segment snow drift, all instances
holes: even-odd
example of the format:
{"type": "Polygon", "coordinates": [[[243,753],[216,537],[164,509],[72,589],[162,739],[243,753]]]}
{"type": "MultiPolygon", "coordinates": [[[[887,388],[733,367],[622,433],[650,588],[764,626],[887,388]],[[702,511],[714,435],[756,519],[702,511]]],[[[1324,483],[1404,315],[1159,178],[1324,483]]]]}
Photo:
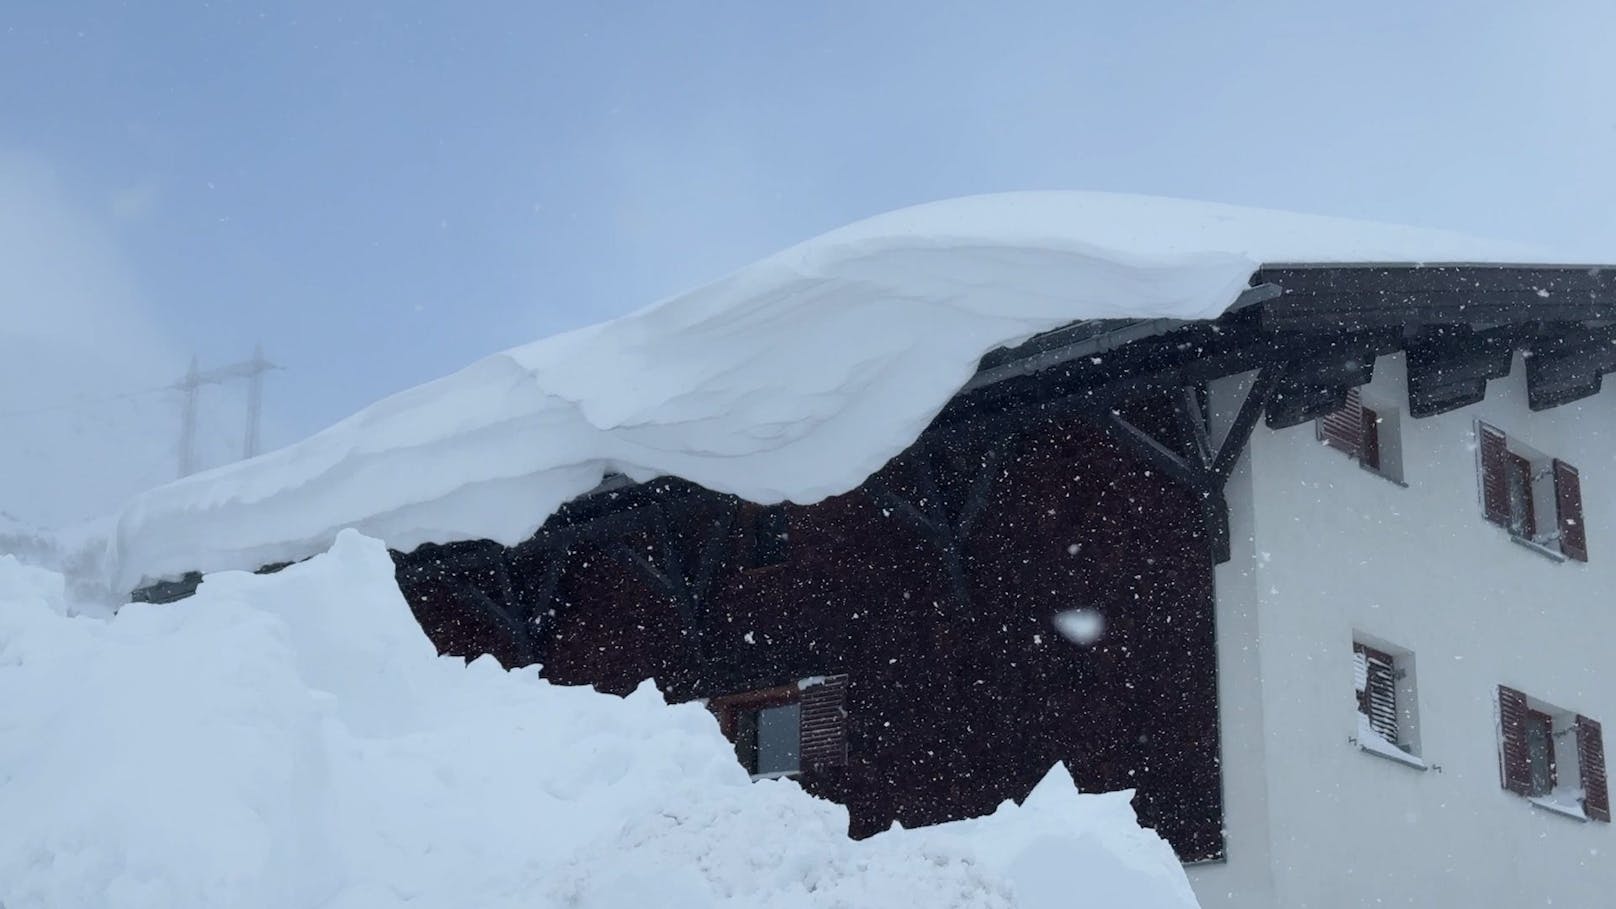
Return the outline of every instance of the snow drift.
{"type": "Polygon", "coordinates": [[[1237,298],[1257,264],[1290,261],[1524,261],[1542,258],[1533,252],[1438,232],[1200,203],[1093,193],[1022,193],[961,199],[890,213],[826,234],[745,268],[726,279],[619,319],[496,354],[449,377],[397,394],[294,446],[165,486],[136,499],[121,515],[116,543],[115,588],[194,570],[246,569],[321,552],[342,528],[353,527],[406,551],[422,543],[486,538],[513,545],[530,536],[558,506],[597,485],[609,470],[640,480],[667,473],[754,501],[808,503],[850,490],[908,446],[972,374],[984,352],[1082,318],[1215,318],[1237,298]]]}
{"type": "Polygon", "coordinates": [[[1189,907],[1195,904],[1182,870],[1166,843],[1136,825],[1126,793],[1080,796],[1059,768],[1025,801],[986,818],[850,841],[842,808],[807,796],[791,781],[751,783],[708,713],[695,703],[669,707],[649,684],[626,699],[547,684],[531,672],[506,673],[486,658],[470,664],[436,657],[394,584],[392,563],[382,544],[349,531],[326,554],[272,576],[231,573],[209,576],[194,599],[164,606],[129,605],[110,620],[66,616],[61,576],[0,555],[0,865],[0,903],[10,909],[97,907],[330,907],[713,907],[1189,907]]]}

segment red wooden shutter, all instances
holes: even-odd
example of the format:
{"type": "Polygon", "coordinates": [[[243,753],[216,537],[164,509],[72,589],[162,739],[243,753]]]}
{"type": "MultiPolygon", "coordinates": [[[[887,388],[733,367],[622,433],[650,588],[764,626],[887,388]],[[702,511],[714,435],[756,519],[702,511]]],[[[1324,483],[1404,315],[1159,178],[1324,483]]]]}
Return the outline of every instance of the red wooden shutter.
{"type": "Polygon", "coordinates": [[[1530,711],[1524,693],[1501,685],[1497,688],[1500,714],[1500,751],[1501,783],[1503,788],[1524,796],[1530,793],[1532,776],[1525,728],[1530,711]]]}
{"type": "Polygon", "coordinates": [[[1480,456],[1480,483],[1485,517],[1488,521],[1505,527],[1509,527],[1511,510],[1509,500],[1507,440],[1504,433],[1489,424],[1478,422],[1477,427],[1480,456]]]}
{"type": "Polygon", "coordinates": [[[1316,437],[1325,444],[1345,452],[1354,457],[1360,457],[1364,435],[1364,415],[1358,388],[1354,387],[1348,390],[1345,407],[1320,417],[1316,422],[1316,437]]]}
{"type": "Polygon", "coordinates": [[[801,706],[800,758],[803,769],[811,771],[829,767],[844,766],[848,760],[847,714],[846,705],[847,675],[835,675],[802,689],[801,706]]]}
{"type": "MultiPolygon", "coordinates": [[[[1367,407],[1360,407],[1360,414],[1362,426],[1359,459],[1362,464],[1375,471],[1380,471],[1380,417],[1376,411],[1367,407]]],[[[1356,388],[1352,392],[1356,396],[1356,388]]]]}
{"type": "Polygon", "coordinates": [[[1576,719],[1578,758],[1582,787],[1584,791],[1584,811],[1590,819],[1610,823],[1611,815],[1600,723],[1579,714],[1576,719]]]}
{"type": "Polygon", "coordinates": [[[1586,533],[1583,517],[1580,477],[1576,468],[1556,458],[1553,467],[1561,551],[1568,558],[1584,562],[1588,560],[1586,533]]]}

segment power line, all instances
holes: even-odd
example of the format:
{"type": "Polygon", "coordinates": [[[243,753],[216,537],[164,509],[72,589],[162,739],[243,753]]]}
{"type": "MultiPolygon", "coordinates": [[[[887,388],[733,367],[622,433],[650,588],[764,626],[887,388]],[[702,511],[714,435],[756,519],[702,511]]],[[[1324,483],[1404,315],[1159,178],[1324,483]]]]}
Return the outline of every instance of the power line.
{"type": "Polygon", "coordinates": [[[174,390],[173,385],[140,389],[128,392],[91,398],[84,398],[36,408],[8,411],[0,411],[0,418],[24,416],[81,409],[94,405],[132,399],[141,396],[174,390]]]}

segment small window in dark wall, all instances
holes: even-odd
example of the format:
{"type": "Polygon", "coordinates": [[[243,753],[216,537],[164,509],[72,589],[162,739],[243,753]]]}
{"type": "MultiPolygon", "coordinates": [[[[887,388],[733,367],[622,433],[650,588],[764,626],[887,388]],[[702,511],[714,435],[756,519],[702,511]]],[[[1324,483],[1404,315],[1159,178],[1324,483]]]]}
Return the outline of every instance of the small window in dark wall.
{"type": "Polygon", "coordinates": [[[1348,389],[1344,407],[1315,420],[1316,439],[1325,445],[1347,454],[1365,469],[1399,483],[1403,481],[1398,412],[1394,406],[1366,400],[1358,387],[1348,389]]]}
{"type": "Polygon", "coordinates": [[[1488,423],[1477,421],[1476,428],[1478,447],[1478,476],[1484,519],[1506,529],[1512,538],[1549,555],[1584,562],[1589,559],[1583,512],[1580,474],[1573,465],[1530,448],[1488,423]]]}
{"type": "Polygon", "coordinates": [[[718,719],[721,731],[734,743],[738,759],[753,777],[792,775],[802,771],[819,770],[847,764],[846,675],[807,678],[787,685],[709,698],[708,707],[718,719]]]}
{"type": "Polygon", "coordinates": [[[793,773],[801,770],[799,737],[800,732],[801,704],[796,702],[739,711],[736,720],[735,744],[738,757],[752,775],[771,775],[793,773]]]}

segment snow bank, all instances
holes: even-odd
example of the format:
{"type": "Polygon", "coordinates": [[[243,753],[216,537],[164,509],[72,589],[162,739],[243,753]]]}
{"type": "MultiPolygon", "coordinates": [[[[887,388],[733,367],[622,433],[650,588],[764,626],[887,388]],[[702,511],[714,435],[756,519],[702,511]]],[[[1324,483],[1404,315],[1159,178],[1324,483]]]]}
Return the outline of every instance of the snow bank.
{"type": "Polygon", "coordinates": [[[159,488],[137,499],[120,516],[113,581],[117,590],[191,570],[247,569],[321,552],[342,528],[353,527],[405,551],[423,543],[485,537],[511,545],[529,537],[558,506],[595,486],[609,470],[640,479],[669,474],[758,502],[808,502],[849,491],[910,444],[974,371],[982,353],[1081,318],[1216,317],[1235,300],[1259,261],[1527,261],[1531,252],[1437,232],[1174,200],[1087,193],[1024,193],[953,200],[882,215],[798,245],[705,287],[616,320],[496,354],[444,379],[392,396],[300,444],[159,488]]]}
{"type": "Polygon", "coordinates": [[[1073,906],[1188,907],[1196,903],[1167,844],[1136,825],[1125,795],[1078,796],[1063,773],[1052,773],[1023,808],[1008,806],[988,818],[851,842],[842,808],[807,796],[789,780],[751,784],[709,714],[697,705],[667,706],[649,685],[625,699],[547,684],[531,673],[505,673],[487,658],[469,665],[435,656],[393,583],[393,566],[381,543],[345,532],[328,554],[269,576],[229,573],[209,577],[195,598],[166,606],[127,605],[111,620],[66,617],[60,578],[0,557],[0,853],[0,903],[9,909],[97,907],[330,907],[578,907],[584,909],[675,907],[1011,907],[1073,906]]]}

